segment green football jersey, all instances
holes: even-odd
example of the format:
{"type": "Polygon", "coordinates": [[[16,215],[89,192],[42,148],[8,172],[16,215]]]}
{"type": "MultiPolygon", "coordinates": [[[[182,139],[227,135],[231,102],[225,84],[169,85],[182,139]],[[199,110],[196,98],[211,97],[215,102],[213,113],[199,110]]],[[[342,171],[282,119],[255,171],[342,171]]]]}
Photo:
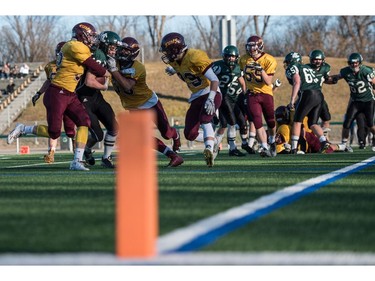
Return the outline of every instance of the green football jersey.
{"type": "Polygon", "coordinates": [[[321,90],[320,80],[319,79],[316,75],[314,69],[313,69],[307,65],[298,64],[295,64],[291,65],[287,68],[285,73],[289,83],[294,84],[292,83],[293,79],[293,75],[298,74],[300,75],[301,81],[300,91],[311,90],[321,90]]]}
{"type": "Polygon", "coordinates": [[[319,83],[321,87],[329,75],[331,68],[331,66],[327,63],[324,62],[319,68],[320,69],[313,68],[315,67],[311,64],[306,64],[306,65],[314,70],[315,74],[315,76],[319,79],[319,83]]]}
{"type": "Polygon", "coordinates": [[[372,82],[375,76],[375,70],[369,66],[361,65],[358,73],[354,73],[350,67],[348,66],[340,70],[340,76],[348,83],[350,90],[350,96],[353,101],[359,101],[366,102],[372,100],[374,100],[374,96],[372,82]]]}
{"type": "Polygon", "coordinates": [[[237,63],[232,70],[223,60],[219,60],[214,62],[212,68],[219,80],[219,84],[220,90],[223,96],[227,96],[234,101],[238,100],[238,95],[243,92],[241,85],[238,80],[244,74],[237,63]]]}

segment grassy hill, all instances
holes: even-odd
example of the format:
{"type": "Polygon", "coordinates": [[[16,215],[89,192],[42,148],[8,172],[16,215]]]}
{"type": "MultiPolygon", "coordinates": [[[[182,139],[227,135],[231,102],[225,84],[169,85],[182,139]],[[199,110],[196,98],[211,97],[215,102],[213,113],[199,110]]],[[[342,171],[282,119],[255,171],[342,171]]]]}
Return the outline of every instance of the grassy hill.
{"type": "MultiPolygon", "coordinates": [[[[150,88],[161,94],[161,101],[169,118],[173,117],[179,119],[183,125],[185,113],[189,104],[185,101],[190,95],[188,88],[177,76],[168,76],[164,73],[165,63],[161,62],[152,62],[146,63],[146,68],[148,72],[147,77],[147,82],[150,88]],[[176,97],[176,99],[170,98],[171,97],[176,97]]],[[[342,121],[349,98],[349,89],[347,83],[341,79],[337,85],[323,85],[323,92],[330,108],[332,116],[332,121],[342,121]]],[[[282,85],[275,94],[275,107],[288,104],[290,97],[292,88],[286,80],[282,62],[284,58],[278,57],[277,60],[278,64],[275,79],[278,78],[282,81],[282,85]]],[[[31,103],[16,122],[23,122],[28,124],[32,124],[36,121],[41,122],[45,120],[45,110],[41,99],[34,108],[31,103]]],[[[116,113],[123,111],[119,98],[115,92],[111,91],[106,91],[104,95],[106,99],[112,106],[116,113]]],[[[337,74],[341,68],[346,66],[346,58],[327,58],[325,61],[331,65],[331,74],[337,74]]],[[[308,57],[302,58],[306,64],[309,60],[308,57]]],[[[375,67],[375,63],[365,63],[366,64],[375,67]]]]}

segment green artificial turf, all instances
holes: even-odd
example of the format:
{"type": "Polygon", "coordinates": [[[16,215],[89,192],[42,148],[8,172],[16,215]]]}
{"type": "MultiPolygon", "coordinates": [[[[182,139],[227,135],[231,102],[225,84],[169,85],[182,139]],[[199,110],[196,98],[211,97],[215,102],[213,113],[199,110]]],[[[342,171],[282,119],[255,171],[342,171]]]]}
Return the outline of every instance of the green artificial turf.
{"type": "MultiPolygon", "coordinates": [[[[96,165],[88,171],[69,171],[70,154],[57,154],[53,165],[44,164],[42,155],[33,154],[29,155],[0,155],[0,252],[115,252],[115,172],[96,165]]],[[[164,155],[158,155],[159,211],[159,236],[236,206],[256,200],[260,197],[311,178],[351,165],[375,155],[371,150],[357,150],[353,153],[345,153],[298,155],[279,155],[275,158],[262,158],[258,155],[248,155],[242,158],[230,157],[225,150],[219,155],[213,168],[207,168],[201,151],[192,150],[182,152],[185,162],[177,168],[167,168],[168,160],[164,155]]],[[[235,230],[202,249],[206,251],[340,251],[375,252],[375,203],[375,167],[372,166],[334,182],[290,204],[235,230]]]]}

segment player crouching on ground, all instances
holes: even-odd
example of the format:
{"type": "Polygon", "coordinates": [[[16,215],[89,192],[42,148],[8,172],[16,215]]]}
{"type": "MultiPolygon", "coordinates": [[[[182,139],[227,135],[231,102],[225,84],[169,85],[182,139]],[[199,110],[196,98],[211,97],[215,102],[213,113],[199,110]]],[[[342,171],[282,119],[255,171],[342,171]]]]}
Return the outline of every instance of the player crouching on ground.
{"type": "MultiPolygon", "coordinates": [[[[278,154],[291,154],[291,144],[292,122],[294,114],[294,111],[289,110],[288,106],[279,106],[275,111],[275,116],[277,123],[277,128],[275,140],[277,145],[276,146],[276,150],[278,154]]],[[[335,152],[347,152],[346,145],[342,144],[330,144],[325,150],[321,150],[321,144],[318,137],[311,131],[308,127],[307,117],[305,117],[302,124],[301,129],[301,133],[298,142],[298,150],[296,154],[315,153],[322,153],[329,154],[335,152]]]]}

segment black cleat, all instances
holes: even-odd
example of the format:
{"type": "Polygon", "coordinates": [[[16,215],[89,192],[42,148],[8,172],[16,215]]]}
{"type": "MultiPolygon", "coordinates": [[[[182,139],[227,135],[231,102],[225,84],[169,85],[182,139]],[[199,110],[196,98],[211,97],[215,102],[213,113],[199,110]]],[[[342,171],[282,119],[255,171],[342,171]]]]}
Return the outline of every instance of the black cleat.
{"type": "Polygon", "coordinates": [[[229,150],[229,156],[233,156],[242,157],[246,155],[246,154],[243,153],[236,148],[237,149],[232,150],[229,150]]]}
{"type": "Polygon", "coordinates": [[[113,168],[111,169],[115,168],[114,164],[112,162],[112,157],[110,156],[107,158],[102,158],[101,161],[101,166],[108,168],[113,168]]]}
{"type": "Polygon", "coordinates": [[[248,153],[251,154],[256,154],[256,151],[248,145],[246,144],[242,144],[241,147],[243,149],[248,153]]]}
{"type": "Polygon", "coordinates": [[[95,165],[95,158],[93,157],[93,153],[96,152],[91,150],[91,149],[86,148],[84,152],[85,161],[87,164],[87,165],[91,166],[95,165]]]}

